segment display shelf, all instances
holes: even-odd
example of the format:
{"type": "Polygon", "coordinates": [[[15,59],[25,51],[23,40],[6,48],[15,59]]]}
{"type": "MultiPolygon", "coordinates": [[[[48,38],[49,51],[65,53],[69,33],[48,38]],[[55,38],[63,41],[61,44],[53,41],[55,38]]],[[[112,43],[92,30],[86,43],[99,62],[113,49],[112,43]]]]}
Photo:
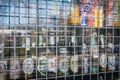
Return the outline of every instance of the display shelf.
{"type": "Polygon", "coordinates": [[[120,0],[8,0],[2,0],[0,3],[0,76],[1,80],[115,80],[120,79],[120,26],[119,22],[120,10],[119,12],[120,0]],[[6,65],[4,62],[2,61],[6,61],[6,65]]]}

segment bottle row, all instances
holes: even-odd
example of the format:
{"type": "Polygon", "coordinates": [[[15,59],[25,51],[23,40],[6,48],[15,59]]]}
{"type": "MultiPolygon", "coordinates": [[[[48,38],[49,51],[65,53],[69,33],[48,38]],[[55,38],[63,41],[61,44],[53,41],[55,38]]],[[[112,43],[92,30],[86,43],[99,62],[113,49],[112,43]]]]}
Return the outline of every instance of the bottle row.
{"type": "MultiPolygon", "coordinates": [[[[13,45],[18,46],[25,47],[29,46],[27,47],[34,47],[38,45],[39,46],[48,46],[46,45],[51,46],[65,46],[65,45],[69,46],[80,45],[84,42],[87,44],[91,44],[91,43],[93,39],[95,40],[95,44],[99,44],[101,43],[97,41],[99,40],[100,42],[102,38],[103,42],[102,40],[103,43],[107,42],[112,43],[116,39],[118,39],[118,36],[116,36],[116,37],[111,34],[111,35],[106,36],[103,34],[101,34],[97,35],[97,32],[90,33],[85,36],[69,35],[64,35],[64,34],[60,36],[61,35],[55,36],[57,35],[53,32],[50,33],[50,34],[46,36],[42,34],[35,35],[31,34],[32,35],[26,34],[22,35],[24,34],[22,34],[18,36],[16,35],[17,36],[11,35],[5,35],[4,39],[2,40],[0,41],[4,41],[4,45],[7,46],[13,45]]],[[[2,39],[2,37],[0,38],[2,39]]]]}
{"type": "MultiPolygon", "coordinates": [[[[61,4],[63,5],[54,5],[55,9],[55,10],[45,8],[42,8],[46,6],[45,4],[41,5],[41,7],[40,12],[41,10],[40,18],[41,18],[43,19],[40,19],[40,23],[42,26],[44,22],[44,24],[53,25],[76,25],[90,27],[101,27],[108,26],[106,27],[113,26],[120,26],[120,22],[119,24],[120,18],[120,13],[119,9],[120,11],[119,5],[120,7],[120,1],[116,0],[112,1],[114,0],[106,0],[108,1],[103,0],[97,1],[99,0],[81,0],[80,3],[74,4],[76,2],[71,3],[67,2],[68,3],[62,2],[61,4]],[[49,15],[44,14],[46,10],[42,10],[45,9],[47,9],[49,14],[49,15]],[[44,16],[46,18],[43,18],[44,16]],[[47,22],[46,20],[47,17],[47,22]],[[55,13],[57,14],[54,14],[55,13]]],[[[49,6],[48,4],[47,6],[49,6]]]]}
{"type": "MultiPolygon", "coordinates": [[[[105,54],[103,54],[99,57],[97,56],[90,59],[89,57],[81,56],[80,55],[68,56],[64,53],[63,53],[58,57],[49,55],[46,57],[45,55],[38,57],[38,59],[37,60],[35,56],[30,57],[30,56],[27,58],[23,60],[22,59],[14,58],[10,58],[10,63],[8,63],[10,68],[10,78],[13,79],[17,79],[21,76],[18,75],[23,74],[31,75],[35,72],[35,68],[39,73],[40,75],[44,77],[49,73],[52,75],[54,74],[55,77],[55,74],[64,75],[66,74],[67,76],[70,72],[72,73],[79,74],[96,73],[101,71],[104,72],[109,71],[120,70],[118,69],[119,67],[119,61],[117,61],[117,57],[114,55],[108,56],[105,54]],[[21,73],[22,72],[24,73],[21,73]]],[[[0,73],[6,73],[7,69],[7,62],[5,61],[0,61],[0,73]]]]}
{"type": "Polygon", "coordinates": [[[105,1],[101,0],[101,1],[96,0],[92,0],[88,1],[89,0],[85,0],[81,1],[81,2],[80,6],[78,6],[76,5],[72,10],[71,8],[70,17],[70,23],[73,24],[80,24],[82,26],[89,26],[93,27],[92,26],[96,27],[111,26],[120,26],[119,21],[120,12],[118,7],[120,4],[120,2],[115,0],[117,2],[115,2],[111,0],[105,1]]]}

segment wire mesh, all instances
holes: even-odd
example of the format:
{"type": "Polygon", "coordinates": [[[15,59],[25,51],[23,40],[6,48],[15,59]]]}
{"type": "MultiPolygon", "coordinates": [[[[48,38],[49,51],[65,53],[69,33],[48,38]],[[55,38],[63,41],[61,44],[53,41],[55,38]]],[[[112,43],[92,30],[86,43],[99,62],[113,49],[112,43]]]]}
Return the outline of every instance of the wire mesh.
{"type": "Polygon", "coordinates": [[[120,78],[120,27],[120,0],[0,0],[0,80],[119,80],[120,78]]]}

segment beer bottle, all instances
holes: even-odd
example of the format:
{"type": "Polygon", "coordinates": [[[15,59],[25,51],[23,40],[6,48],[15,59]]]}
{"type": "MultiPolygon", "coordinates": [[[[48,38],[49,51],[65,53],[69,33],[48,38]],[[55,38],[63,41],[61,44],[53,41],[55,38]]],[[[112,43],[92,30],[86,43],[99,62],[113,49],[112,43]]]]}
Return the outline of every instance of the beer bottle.
{"type": "MultiPolygon", "coordinates": [[[[88,51],[86,43],[86,37],[85,39],[84,34],[82,34],[82,57],[83,55],[82,60],[83,65],[82,66],[83,68],[82,73],[88,73],[89,71],[89,64],[88,63],[89,59],[88,55],[88,51]]],[[[83,31],[83,33],[84,33],[84,32],[83,31]]]]}
{"type": "Polygon", "coordinates": [[[78,61],[78,55],[75,53],[74,55],[74,51],[70,58],[70,68],[72,72],[76,74],[76,72],[77,74],[79,70],[78,61]]]}
{"type": "Polygon", "coordinates": [[[107,55],[105,54],[104,41],[104,35],[101,34],[100,37],[101,48],[100,53],[101,53],[100,56],[100,71],[105,71],[107,66],[107,55]]]}
{"type": "Polygon", "coordinates": [[[92,35],[91,36],[91,48],[92,56],[94,57],[98,57],[99,56],[98,52],[99,53],[97,42],[96,38],[97,34],[96,31],[93,31],[92,35]]]}
{"type": "Polygon", "coordinates": [[[107,55],[105,54],[105,50],[103,50],[105,49],[101,50],[101,52],[100,56],[101,54],[100,59],[100,71],[105,71],[107,66],[107,55]]]}
{"type": "Polygon", "coordinates": [[[32,35],[32,40],[31,41],[32,45],[31,43],[32,47],[34,47],[36,46],[36,42],[37,32],[33,32],[32,35]]]}
{"type": "Polygon", "coordinates": [[[25,74],[24,78],[27,79],[25,78],[29,79],[27,78],[32,78],[34,74],[33,75],[34,69],[34,62],[32,58],[31,59],[31,54],[29,53],[27,53],[27,58],[25,58],[22,65],[23,71],[25,74]]]}
{"type": "Polygon", "coordinates": [[[79,8],[77,5],[71,7],[70,15],[69,24],[74,25],[79,25],[80,23],[80,17],[79,13],[80,15],[79,11],[80,13],[79,8]]]}
{"type": "Polygon", "coordinates": [[[23,32],[21,35],[21,40],[22,46],[24,49],[25,45],[25,34],[23,32]]]}
{"type": "Polygon", "coordinates": [[[109,53],[108,60],[108,70],[115,70],[115,61],[114,48],[114,44],[112,42],[112,35],[109,30],[108,35],[109,36],[111,37],[108,37],[108,55],[109,53]]]}
{"type": "Polygon", "coordinates": [[[15,79],[19,79],[20,77],[20,66],[18,58],[16,55],[12,54],[10,60],[10,79],[13,79],[11,80],[15,79]]]}
{"type": "Polygon", "coordinates": [[[43,37],[42,33],[39,33],[38,36],[38,44],[39,46],[43,46],[43,37]]]}
{"type": "Polygon", "coordinates": [[[47,57],[44,55],[40,55],[38,59],[38,70],[40,74],[40,75],[37,76],[44,77],[45,77],[47,72],[47,57]]]}
{"type": "Polygon", "coordinates": [[[84,57],[83,59],[82,57],[83,67],[83,73],[88,73],[89,71],[88,58],[84,57]]]}
{"type": "Polygon", "coordinates": [[[6,74],[7,66],[7,62],[5,61],[0,61],[0,80],[6,80],[7,79],[6,76],[7,72],[6,74]]]}
{"type": "Polygon", "coordinates": [[[55,46],[55,33],[51,32],[49,34],[49,46],[55,46]]]}
{"type": "Polygon", "coordinates": [[[108,55],[108,70],[115,70],[115,56],[114,55],[110,55],[109,57],[108,55]]]}
{"type": "Polygon", "coordinates": [[[97,38],[97,34],[96,31],[93,31],[91,38],[91,46],[92,60],[91,71],[94,72],[98,72],[98,63],[99,55],[99,51],[98,48],[99,50],[98,46],[99,47],[97,43],[96,36],[97,38]]]}
{"type": "Polygon", "coordinates": [[[78,45],[77,44],[77,40],[76,36],[73,35],[71,38],[71,40],[72,46],[78,45]]]}
{"type": "Polygon", "coordinates": [[[26,47],[25,45],[26,51],[28,51],[30,50],[31,42],[30,33],[27,33],[26,38],[26,47]]]}
{"type": "Polygon", "coordinates": [[[55,76],[57,72],[57,57],[55,55],[55,51],[49,50],[51,51],[46,53],[48,53],[47,60],[47,66],[48,76],[51,77],[55,76]]]}
{"type": "Polygon", "coordinates": [[[67,52],[67,48],[59,48],[60,55],[58,60],[59,62],[58,63],[59,75],[64,75],[62,76],[68,75],[69,67],[69,59],[67,55],[68,51],[67,52]]]}

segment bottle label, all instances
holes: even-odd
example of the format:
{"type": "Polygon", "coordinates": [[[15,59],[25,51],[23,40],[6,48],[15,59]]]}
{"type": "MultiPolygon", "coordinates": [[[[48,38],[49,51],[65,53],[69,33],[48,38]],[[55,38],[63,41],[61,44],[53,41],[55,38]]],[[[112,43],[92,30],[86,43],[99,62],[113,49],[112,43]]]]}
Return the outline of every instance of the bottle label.
{"type": "Polygon", "coordinates": [[[82,52],[82,54],[85,54],[85,52],[88,52],[87,47],[85,43],[83,43],[82,52]]]}
{"type": "Polygon", "coordinates": [[[50,45],[55,45],[55,43],[54,36],[50,36],[50,45]]]}
{"type": "Polygon", "coordinates": [[[88,73],[88,58],[83,58],[83,71],[84,73],[88,73]]]}
{"type": "Polygon", "coordinates": [[[61,48],[59,49],[60,53],[67,53],[67,48],[61,48]]]}
{"type": "Polygon", "coordinates": [[[83,26],[87,25],[87,19],[86,12],[83,12],[81,18],[81,25],[83,26]]]}
{"type": "Polygon", "coordinates": [[[101,43],[101,48],[104,48],[104,36],[102,34],[100,39],[101,43]]]}
{"type": "Polygon", "coordinates": [[[23,63],[23,69],[24,73],[29,74],[31,74],[33,72],[34,68],[34,63],[32,59],[28,58],[29,59],[25,59],[23,63]]]}
{"type": "Polygon", "coordinates": [[[47,60],[48,61],[47,64],[48,70],[49,72],[53,72],[56,73],[57,71],[57,64],[56,57],[52,57],[47,60]]]}
{"type": "Polygon", "coordinates": [[[69,69],[68,59],[63,57],[63,58],[60,59],[59,64],[59,71],[62,73],[67,73],[69,69]]]}
{"type": "Polygon", "coordinates": [[[22,46],[24,49],[25,45],[25,39],[26,38],[22,37],[22,46]]]}
{"type": "Polygon", "coordinates": [[[108,69],[111,70],[115,70],[115,56],[108,56],[108,69]]]}
{"type": "Polygon", "coordinates": [[[75,36],[72,36],[72,43],[76,43],[76,39],[75,36]]]}
{"type": "Polygon", "coordinates": [[[95,45],[92,49],[93,56],[94,58],[98,58],[99,57],[98,50],[99,52],[98,48],[99,49],[97,45],[95,45]]]}
{"type": "Polygon", "coordinates": [[[112,43],[108,43],[108,47],[113,50],[114,50],[114,45],[112,43]]]}
{"type": "Polygon", "coordinates": [[[30,50],[30,38],[26,38],[26,49],[27,51],[30,50]]]}
{"type": "Polygon", "coordinates": [[[43,39],[41,35],[39,37],[39,46],[43,45],[43,39]]]}
{"type": "Polygon", "coordinates": [[[107,58],[106,54],[102,54],[100,58],[100,66],[104,68],[108,67],[107,66],[107,58]]]}
{"type": "Polygon", "coordinates": [[[42,74],[40,75],[45,75],[46,74],[47,66],[47,58],[45,56],[41,56],[40,58],[39,56],[38,63],[38,71],[42,74]]]}
{"type": "Polygon", "coordinates": [[[76,55],[74,56],[72,56],[71,59],[71,66],[70,67],[72,72],[77,73],[78,71],[78,56],[76,55]]]}
{"type": "Polygon", "coordinates": [[[87,3],[83,5],[84,12],[89,12],[91,9],[91,5],[88,3],[87,3]]]}
{"type": "Polygon", "coordinates": [[[32,47],[35,47],[36,43],[34,42],[32,42],[32,47]]]}
{"type": "Polygon", "coordinates": [[[92,68],[92,72],[94,73],[98,72],[98,66],[97,65],[93,65],[92,68]]]}
{"type": "Polygon", "coordinates": [[[14,79],[18,79],[20,76],[20,68],[19,61],[17,60],[11,60],[10,63],[10,78],[12,79],[16,78],[14,79]]]}
{"type": "Polygon", "coordinates": [[[94,47],[95,45],[95,37],[93,35],[91,38],[91,46],[94,47]]]}

